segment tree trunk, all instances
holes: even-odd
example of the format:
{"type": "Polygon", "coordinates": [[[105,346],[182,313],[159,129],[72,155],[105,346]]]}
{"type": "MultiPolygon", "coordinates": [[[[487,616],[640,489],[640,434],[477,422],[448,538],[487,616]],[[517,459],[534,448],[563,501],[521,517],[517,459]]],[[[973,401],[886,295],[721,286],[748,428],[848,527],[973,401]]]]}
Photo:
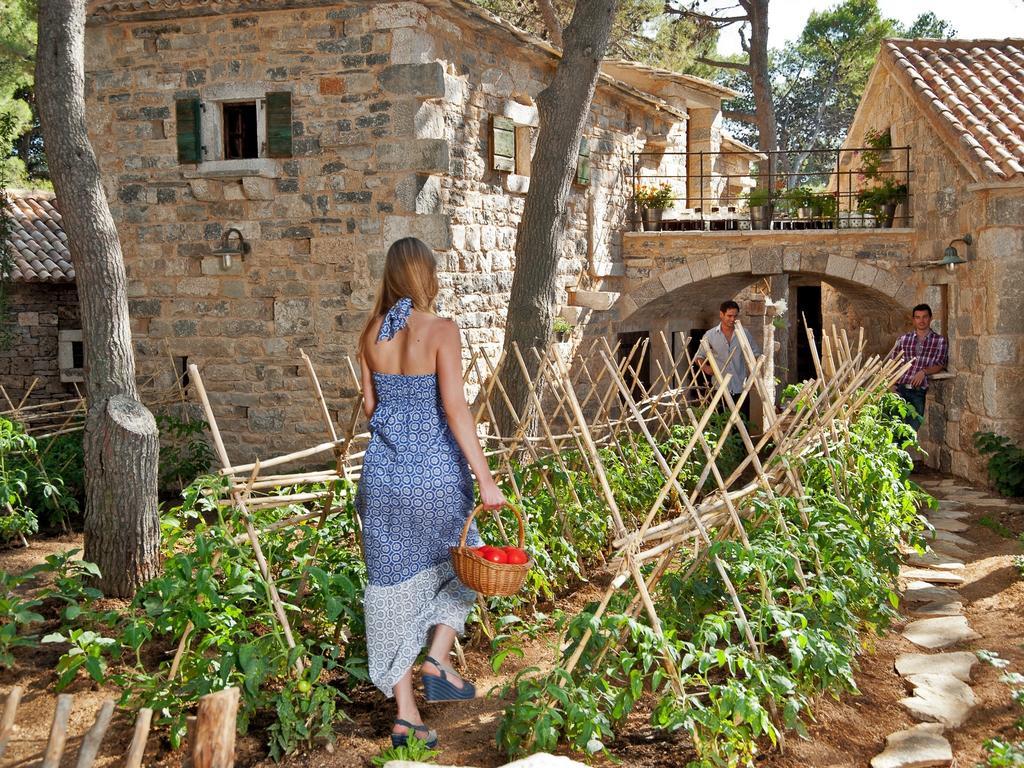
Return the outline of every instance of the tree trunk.
{"type": "MultiPolygon", "coordinates": [[[[775,114],[768,50],[768,12],[769,0],[742,0],[741,4],[748,15],[751,29],[749,45],[749,55],[750,73],[759,138],[758,149],[765,153],[773,153],[778,149],[775,114]]],[[[777,155],[769,154],[768,174],[774,176],[777,159],[777,155]]],[[[762,184],[770,183],[770,180],[763,180],[762,184]]]]}
{"type": "Polygon", "coordinates": [[[152,414],[138,401],[127,300],[125,270],[119,241],[101,184],[98,166],[87,135],[84,99],[84,0],[48,0],[39,4],[38,46],[35,89],[52,179],[76,271],[86,363],[86,389],[88,408],[84,438],[86,485],[85,534],[85,559],[98,565],[102,574],[98,586],[109,596],[131,597],[140,585],[157,574],[159,563],[159,523],[157,509],[158,430],[152,414]]]}
{"type": "MultiPolygon", "coordinates": [[[[532,376],[536,370],[536,361],[531,350],[543,351],[551,338],[555,299],[557,269],[564,239],[566,203],[577,166],[580,143],[587,120],[616,10],[617,0],[577,0],[572,19],[564,31],[564,49],[552,82],[537,97],[540,125],[530,184],[517,234],[515,263],[504,343],[506,352],[511,353],[513,343],[518,344],[532,376]]],[[[526,408],[528,390],[514,357],[505,365],[504,382],[515,409],[522,415],[526,408]]],[[[502,420],[501,429],[505,435],[514,427],[510,420],[502,420]]]]}

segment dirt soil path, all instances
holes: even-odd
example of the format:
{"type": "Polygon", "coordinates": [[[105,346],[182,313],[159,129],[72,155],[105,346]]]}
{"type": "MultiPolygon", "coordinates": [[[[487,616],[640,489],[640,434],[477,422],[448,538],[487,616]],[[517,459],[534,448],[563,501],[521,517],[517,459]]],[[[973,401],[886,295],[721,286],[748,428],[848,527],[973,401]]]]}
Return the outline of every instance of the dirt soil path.
{"type": "MultiPolygon", "coordinates": [[[[860,694],[818,700],[806,742],[790,733],[784,752],[765,752],[757,762],[766,768],[864,768],[883,747],[886,734],[914,723],[897,701],[909,692],[893,667],[896,655],[920,650],[899,635],[900,625],[879,639],[867,637],[856,678],[860,694]]],[[[1012,560],[1022,551],[1019,542],[993,532],[998,526],[1017,535],[1024,531],[1024,505],[1002,507],[980,504],[972,497],[963,503],[971,511],[970,528],[964,535],[979,544],[966,561],[964,584],[960,588],[969,624],[984,638],[959,650],[990,650],[1011,661],[1011,670],[1024,671],[1024,583],[1012,560]]],[[[267,758],[262,733],[239,737],[236,765],[242,768],[363,768],[387,745],[393,712],[391,704],[373,690],[357,691],[352,702],[338,704],[352,719],[338,726],[335,745],[299,752],[276,764],[267,758]]],[[[17,668],[0,672],[0,696],[17,683],[29,689],[18,712],[17,729],[0,766],[26,768],[39,765],[49,732],[54,704],[54,667],[60,654],[52,645],[19,653],[17,668]]],[[[494,768],[507,762],[494,746],[503,703],[495,695],[470,702],[426,706],[421,710],[427,723],[438,730],[442,746],[440,764],[494,768]]],[[[1000,734],[1008,735],[1017,716],[1005,685],[997,681],[1001,672],[983,663],[974,667],[972,687],[979,703],[968,722],[950,735],[957,766],[972,766],[982,758],[982,741],[1000,734]]],[[[652,730],[641,707],[611,748],[617,764],[640,768],[677,768],[694,757],[685,735],[666,735],[652,730]]],[[[486,646],[467,652],[468,672],[483,692],[498,687],[523,666],[551,664],[557,638],[540,638],[525,648],[525,659],[510,659],[498,676],[490,671],[486,646]]],[[[82,736],[89,727],[103,699],[121,693],[79,678],[69,690],[75,697],[63,766],[73,767],[82,736]]],[[[54,552],[82,546],[80,536],[33,540],[31,548],[0,551],[0,570],[19,572],[54,552]]],[[[120,765],[130,740],[134,716],[118,711],[96,765],[102,768],[120,765]]],[[[146,766],[179,766],[183,755],[170,752],[163,736],[151,735],[144,762],[146,766]]],[[[595,590],[583,589],[561,608],[570,612],[596,596],[595,590]]],[[[950,497],[939,484],[943,476],[927,475],[922,478],[937,496],[950,497]]],[[[616,765],[612,760],[572,757],[597,766],[616,765]]],[[[41,628],[40,635],[53,630],[52,625],[41,628]]]]}

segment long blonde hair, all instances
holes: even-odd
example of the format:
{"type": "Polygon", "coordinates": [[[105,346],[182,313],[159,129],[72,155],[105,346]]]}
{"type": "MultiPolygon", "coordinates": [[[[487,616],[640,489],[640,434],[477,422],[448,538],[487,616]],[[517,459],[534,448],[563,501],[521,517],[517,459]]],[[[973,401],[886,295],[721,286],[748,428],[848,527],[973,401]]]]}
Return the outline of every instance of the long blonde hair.
{"type": "Polygon", "coordinates": [[[358,352],[361,357],[368,330],[375,320],[383,316],[400,298],[407,297],[412,300],[414,309],[425,312],[433,312],[433,306],[439,289],[436,271],[437,267],[435,255],[428,245],[413,236],[396,240],[387,251],[383,276],[374,307],[366,321],[359,339],[358,352]]]}

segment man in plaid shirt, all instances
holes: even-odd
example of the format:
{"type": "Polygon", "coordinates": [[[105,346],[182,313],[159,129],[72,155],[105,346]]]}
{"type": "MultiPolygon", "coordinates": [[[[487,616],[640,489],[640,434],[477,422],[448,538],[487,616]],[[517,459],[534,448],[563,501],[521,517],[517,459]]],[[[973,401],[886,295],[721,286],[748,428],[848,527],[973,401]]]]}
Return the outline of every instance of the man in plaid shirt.
{"type": "Polygon", "coordinates": [[[914,330],[899,337],[888,358],[911,361],[911,366],[896,384],[896,392],[917,411],[908,417],[908,422],[916,431],[924,420],[926,394],[928,387],[928,377],[945,369],[948,361],[948,343],[946,338],[931,329],[932,313],[929,304],[919,304],[913,308],[912,319],[914,330]]]}

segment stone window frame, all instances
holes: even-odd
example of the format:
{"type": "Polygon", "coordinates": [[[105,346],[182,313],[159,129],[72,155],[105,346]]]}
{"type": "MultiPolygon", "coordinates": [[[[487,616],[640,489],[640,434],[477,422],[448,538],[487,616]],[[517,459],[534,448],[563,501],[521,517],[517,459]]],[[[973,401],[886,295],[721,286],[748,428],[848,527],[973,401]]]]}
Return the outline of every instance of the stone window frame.
{"type": "Polygon", "coordinates": [[[267,121],[266,98],[268,93],[278,91],[291,91],[294,97],[295,88],[290,84],[267,81],[255,81],[244,83],[229,83],[206,86],[200,93],[200,102],[203,113],[200,131],[203,158],[194,171],[185,172],[186,177],[227,177],[258,176],[277,178],[281,175],[279,159],[267,157],[267,121]],[[224,150],[223,104],[255,102],[257,110],[257,138],[260,157],[228,160],[223,158],[224,150]]]}
{"type": "MultiPolygon", "coordinates": [[[[60,380],[63,383],[74,383],[85,382],[84,368],[75,368],[74,363],[74,344],[83,344],[82,329],[65,329],[58,331],[58,353],[57,357],[60,380]]],[[[84,359],[84,346],[82,350],[84,359]]]]}

